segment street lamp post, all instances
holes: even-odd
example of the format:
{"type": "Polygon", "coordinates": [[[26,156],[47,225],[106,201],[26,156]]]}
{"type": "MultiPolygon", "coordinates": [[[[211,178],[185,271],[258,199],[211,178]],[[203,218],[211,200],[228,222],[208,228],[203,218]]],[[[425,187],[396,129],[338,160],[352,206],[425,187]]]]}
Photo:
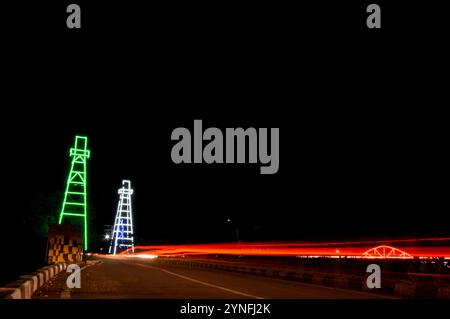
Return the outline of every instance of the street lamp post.
{"type": "Polygon", "coordinates": [[[235,225],[231,219],[229,218],[227,218],[227,222],[231,224],[232,230],[233,236],[232,234],[232,239],[236,238],[236,241],[239,241],[239,230],[237,226],[235,226],[235,225]]]}

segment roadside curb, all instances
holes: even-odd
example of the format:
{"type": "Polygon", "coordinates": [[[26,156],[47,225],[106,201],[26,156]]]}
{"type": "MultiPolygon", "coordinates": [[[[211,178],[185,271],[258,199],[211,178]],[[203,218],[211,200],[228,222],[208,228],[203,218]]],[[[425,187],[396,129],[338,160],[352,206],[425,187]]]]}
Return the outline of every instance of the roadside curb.
{"type": "Polygon", "coordinates": [[[29,275],[25,275],[21,276],[16,280],[8,284],[4,287],[0,287],[0,299],[31,299],[31,296],[41,287],[51,279],[61,272],[67,269],[67,265],[64,263],[60,263],[52,265],[43,267],[34,272],[29,275]]]}
{"type": "MultiPolygon", "coordinates": [[[[409,282],[397,281],[390,278],[384,280],[384,284],[380,290],[368,289],[365,283],[368,274],[355,275],[339,273],[318,273],[305,270],[300,270],[272,267],[266,267],[254,265],[231,265],[213,261],[211,262],[164,258],[159,258],[155,261],[162,264],[177,265],[195,268],[228,271],[286,280],[296,281],[304,283],[319,285],[339,289],[348,289],[381,296],[397,298],[421,298],[420,290],[418,289],[417,282],[409,282]]],[[[438,285],[427,285],[427,289],[433,292],[435,298],[442,299],[446,299],[450,298],[450,289],[437,286],[438,285]]]]}
{"type": "MultiPolygon", "coordinates": [[[[52,264],[54,265],[45,266],[27,275],[20,276],[18,279],[9,283],[3,287],[0,287],[0,299],[31,299],[34,293],[57,275],[66,270],[68,265],[65,263],[52,264]]],[[[87,260],[85,264],[80,270],[102,263],[100,260],[87,260]]]]}

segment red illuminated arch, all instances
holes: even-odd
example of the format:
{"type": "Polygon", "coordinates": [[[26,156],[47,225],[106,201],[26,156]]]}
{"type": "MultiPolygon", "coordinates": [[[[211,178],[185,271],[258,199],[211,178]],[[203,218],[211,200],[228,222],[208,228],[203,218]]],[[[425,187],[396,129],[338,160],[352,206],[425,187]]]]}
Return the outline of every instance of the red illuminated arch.
{"type": "Polygon", "coordinates": [[[366,258],[392,259],[411,259],[414,257],[413,256],[405,252],[394,247],[383,245],[381,245],[366,251],[362,255],[366,258]]]}

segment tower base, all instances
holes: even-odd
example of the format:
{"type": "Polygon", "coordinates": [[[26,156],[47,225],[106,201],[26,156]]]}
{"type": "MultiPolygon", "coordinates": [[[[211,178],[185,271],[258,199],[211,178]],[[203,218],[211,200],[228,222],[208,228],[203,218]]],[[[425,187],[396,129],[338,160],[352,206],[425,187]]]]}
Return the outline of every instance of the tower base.
{"type": "Polygon", "coordinates": [[[82,229],[81,225],[67,224],[50,224],[49,228],[47,246],[47,260],[48,264],[64,262],[68,264],[77,263],[83,261],[84,254],[83,251],[82,229]]]}

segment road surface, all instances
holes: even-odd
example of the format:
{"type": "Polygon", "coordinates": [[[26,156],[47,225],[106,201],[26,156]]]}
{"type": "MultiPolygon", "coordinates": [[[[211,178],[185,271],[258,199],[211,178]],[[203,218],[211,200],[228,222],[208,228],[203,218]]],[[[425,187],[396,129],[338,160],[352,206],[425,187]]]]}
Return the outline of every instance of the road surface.
{"type": "Polygon", "coordinates": [[[273,299],[324,298],[365,299],[380,298],[380,296],[362,292],[327,287],[253,275],[213,270],[195,269],[180,266],[164,265],[148,260],[126,260],[102,259],[103,263],[83,269],[81,273],[81,288],[74,288],[61,293],[65,285],[67,275],[63,273],[50,284],[37,292],[34,298],[42,299],[57,298],[87,299],[156,298],[193,299],[219,298],[224,299],[239,299],[243,298],[258,299],[273,299]]]}

